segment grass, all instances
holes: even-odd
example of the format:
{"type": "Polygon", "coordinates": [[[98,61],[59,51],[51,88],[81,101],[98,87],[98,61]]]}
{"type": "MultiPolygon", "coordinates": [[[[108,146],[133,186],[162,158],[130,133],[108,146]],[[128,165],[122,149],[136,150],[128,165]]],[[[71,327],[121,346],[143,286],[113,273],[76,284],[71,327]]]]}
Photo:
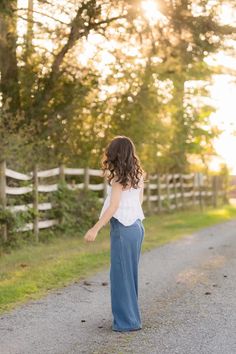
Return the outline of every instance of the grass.
{"type": "MultiPolygon", "coordinates": [[[[75,281],[83,279],[89,275],[109,266],[110,256],[109,224],[99,232],[95,243],[87,243],[80,237],[63,237],[49,241],[48,243],[41,243],[34,245],[29,245],[17,250],[13,250],[10,254],[3,254],[0,259],[0,313],[6,312],[19,305],[31,299],[38,299],[50,291],[67,285],[75,281]]],[[[208,208],[203,211],[184,211],[171,214],[157,215],[146,217],[143,222],[145,229],[145,235],[142,250],[144,252],[162,244],[176,240],[186,235],[198,230],[236,217],[236,207],[230,206],[226,206],[218,209],[208,208]]]]}

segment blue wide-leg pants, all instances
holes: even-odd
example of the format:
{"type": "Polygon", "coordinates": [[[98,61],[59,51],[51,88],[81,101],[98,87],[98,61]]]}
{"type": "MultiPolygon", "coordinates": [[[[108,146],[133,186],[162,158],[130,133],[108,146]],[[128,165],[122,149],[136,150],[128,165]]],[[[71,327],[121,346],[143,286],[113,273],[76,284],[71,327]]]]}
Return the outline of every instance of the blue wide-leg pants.
{"type": "Polygon", "coordinates": [[[113,314],[112,330],[117,331],[129,331],[141,329],[142,325],[138,301],[138,265],[141,252],[142,241],[143,241],[145,230],[142,221],[138,218],[132,225],[126,226],[124,225],[117,219],[113,217],[110,220],[110,269],[110,286],[111,302],[112,316],[113,314]]]}

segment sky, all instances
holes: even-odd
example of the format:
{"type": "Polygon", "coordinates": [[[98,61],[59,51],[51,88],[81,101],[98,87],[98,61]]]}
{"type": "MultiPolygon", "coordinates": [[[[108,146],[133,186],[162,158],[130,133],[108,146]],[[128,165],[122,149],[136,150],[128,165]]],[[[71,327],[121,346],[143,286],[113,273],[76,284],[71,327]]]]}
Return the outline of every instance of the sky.
{"type": "MultiPolygon", "coordinates": [[[[211,115],[211,123],[217,125],[222,131],[221,135],[216,139],[214,141],[214,146],[219,156],[220,157],[212,159],[211,168],[216,171],[222,162],[226,163],[230,170],[231,174],[236,175],[236,130],[236,55],[236,43],[234,43],[235,52],[233,56],[229,56],[222,52],[221,52],[216,55],[209,58],[208,63],[212,65],[220,65],[227,69],[234,70],[235,76],[231,76],[226,74],[222,75],[213,75],[214,83],[211,89],[212,102],[217,109],[216,112],[211,115]]],[[[221,12],[221,22],[224,24],[228,24],[236,26],[236,11],[232,11],[231,7],[224,6],[221,12]]]]}
{"type": "MultiPolygon", "coordinates": [[[[214,140],[214,146],[216,150],[219,155],[219,158],[215,158],[212,160],[211,167],[213,170],[217,170],[219,165],[224,161],[227,164],[231,171],[231,173],[236,175],[236,108],[236,78],[229,75],[214,75],[214,83],[211,89],[211,93],[214,104],[217,108],[216,112],[211,115],[210,119],[211,123],[218,126],[222,131],[219,137],[214,140]]],[[[236,59],[235,61],[235,68],[236,66],[236,59]]]]}

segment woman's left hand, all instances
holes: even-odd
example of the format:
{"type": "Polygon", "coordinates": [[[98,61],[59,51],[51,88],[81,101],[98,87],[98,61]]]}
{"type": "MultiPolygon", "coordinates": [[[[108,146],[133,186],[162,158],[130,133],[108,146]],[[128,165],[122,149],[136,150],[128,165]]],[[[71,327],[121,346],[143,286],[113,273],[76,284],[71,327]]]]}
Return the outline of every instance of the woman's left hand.
{"type": "Polygon", "coordinates": [[[88,230],[84,237],[85,241],[86,241],[90,242],[95,240],[97,236],[97,232],[98,233],[94,228],[92,228],[88,230]]]}

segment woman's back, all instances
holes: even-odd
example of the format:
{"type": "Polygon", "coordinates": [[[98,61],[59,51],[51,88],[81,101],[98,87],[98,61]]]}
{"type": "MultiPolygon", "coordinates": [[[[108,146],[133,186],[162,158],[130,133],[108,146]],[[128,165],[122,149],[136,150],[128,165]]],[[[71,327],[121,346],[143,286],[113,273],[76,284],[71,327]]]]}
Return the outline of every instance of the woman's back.
{"type": "MultiPolygon", "coordinates": [[[[136,188],[130,187],[123,190],[122,189],[120,203],[118,208],[114,214],[113,213],[113,217],[114,217],[120,221],[123,225],[128,226],[134,223],[138,218],[142,220],[145,218],[140,200],[140,197],[141,187],[136,188]]],[[[107,186],[107,195],[102,208],[99,218],[100,219],[102,215],[109,205],[110,201],[112,186],[108,185],[107,186]]]]}

